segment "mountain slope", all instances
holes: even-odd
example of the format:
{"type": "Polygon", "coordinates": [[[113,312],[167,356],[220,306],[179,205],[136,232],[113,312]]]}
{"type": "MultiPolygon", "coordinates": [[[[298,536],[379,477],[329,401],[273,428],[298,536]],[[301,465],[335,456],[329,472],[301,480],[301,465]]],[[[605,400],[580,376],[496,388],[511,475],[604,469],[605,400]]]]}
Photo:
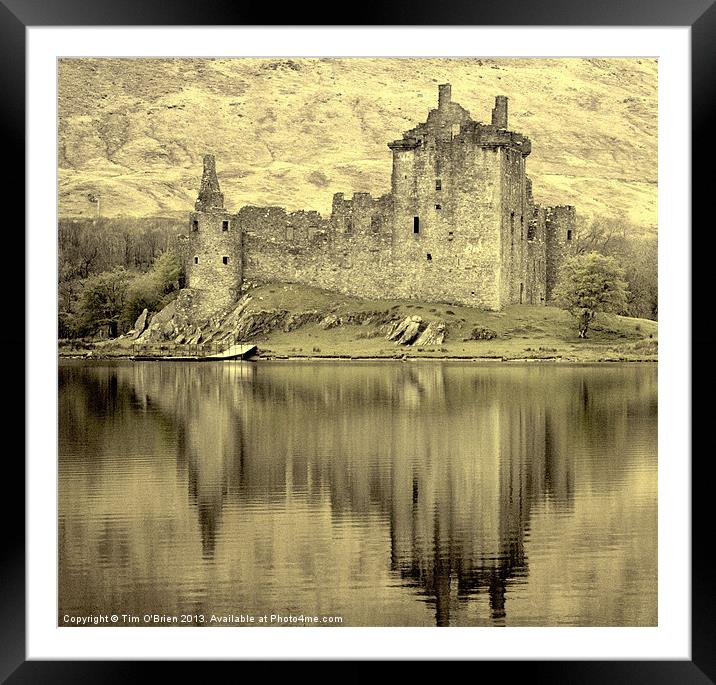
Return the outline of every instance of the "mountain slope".
{"type": "Polygon", "coordinates": [[[59,215],[89,215],[94,208],[87,200],[88,192],[100,193],[102,215],[168,215],[189,211],[196,196],[203,153],[214,153],[228,208],[237,209],[244,204],[267,204],[329,212],[333,192],[367,191],[380,195],[390,188],[391,156],[386,144],[426,118],[428,110],[437,104],[437,83],[452,82],[453,99],[468,109],[474,119],[488,121],[496,93],[510,97],[510,128],[532,137],[533,151],[527,163],[537,201],[547,204],[570,203],[583,215],[601,214],[623,217],[647,229],[657,224],[657,65],[655,59],[319,59],[62,59],[59,66],[59,215]]]}

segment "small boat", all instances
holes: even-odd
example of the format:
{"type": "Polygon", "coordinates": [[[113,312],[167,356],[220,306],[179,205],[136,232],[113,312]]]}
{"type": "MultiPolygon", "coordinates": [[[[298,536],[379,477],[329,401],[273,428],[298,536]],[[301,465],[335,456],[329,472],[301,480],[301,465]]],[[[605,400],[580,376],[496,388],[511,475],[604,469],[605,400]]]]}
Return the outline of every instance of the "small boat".
{"type": "Polygon", "coordinates": [[[177,354],[177,349],[157,348],[153,350],[147,346],[144,346],[141,353],[132,355],[131,359],[135,361],[211,361],[244,360],[248,359],[254,355],[257,351],[256,345],[234,344],[221,351],[217,351],[212,353],[192,354],[177,354]]]}
{"type": "Polygon", "coordinates": [[[221,352],[203,357],[203,359],[210,360],[246,359],[248,359],[256,353],[257,349],[256,345],[249,345],[235,344],[221,352]]]}

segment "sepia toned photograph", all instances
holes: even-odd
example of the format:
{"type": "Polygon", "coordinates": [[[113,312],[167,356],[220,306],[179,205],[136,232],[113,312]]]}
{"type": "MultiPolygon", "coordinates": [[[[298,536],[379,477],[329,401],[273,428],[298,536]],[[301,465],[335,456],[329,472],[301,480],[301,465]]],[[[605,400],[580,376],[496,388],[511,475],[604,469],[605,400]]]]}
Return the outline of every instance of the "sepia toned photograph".
{"type": "Polygon", "coordinates": [[[657,428],[658,292],[657,263],[657,58],[91,58],[58,59],[58,611],[58,627],[349,627],[658,626],[657,428]]]}

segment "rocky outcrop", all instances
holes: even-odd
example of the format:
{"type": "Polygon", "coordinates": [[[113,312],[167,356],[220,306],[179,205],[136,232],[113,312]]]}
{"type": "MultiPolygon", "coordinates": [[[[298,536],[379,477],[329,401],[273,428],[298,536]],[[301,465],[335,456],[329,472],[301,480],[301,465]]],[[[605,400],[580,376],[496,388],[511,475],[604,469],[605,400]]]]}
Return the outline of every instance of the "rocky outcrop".
{"type": "Polygon", "coordinates": [[[394,316],[392,312],[388,310],[363,310],[365,311],[351,312],[339,316],[333,313],[326,315],[319,323],[319,327],[325,330],[342,325],[355,325],[384,324],[393,320],[394,316]]]}
{"type": "Polygon", "coordinates": [[[481,326],[477,326],[472,329],[468,340],[489,340],[493,339],[497,337],[497,333],[491,329],[481,326]]]}
{"type": "Polygon", "coordinates": [[[242,342],[260,339],[277,331],[290,332],[308,325],[317,325],[325,331],[339,326],[360,326],[372,332],[357,335],[361,338],[383,335],[398,345],[434,346],[442,344],[448,331],[445,322],[438,320],[430,322],[425,321],[419,316],[409,316],[402,318],[394,310],[363,310],[341,313],[321,311],[316,309],[292,312],[282,308],[255,309],[257,301],[249,292],[230,308],[207,316],[199,294],[189,289],[180,292],[178,297],[161,310],[153,315],[144,310],[135,323],[135,338],[139,344],[220,345],[226,342],[242,342]]]}
{"type": "Polygon", "coordinates": [[[174,300],[166,306],[152,317],[152,325],[158,324],[161,325],[171,321],[175,316],[177,309],[177,301],[174,300]]]}
{"type": "Polygon", "coordinates": [[[419,335],[425,329],[425,324],[420,316],[409,316],[401,321],[397,322],[387,334],[387,339],[397,343],[405,345],[413,343],[419,335]]]}
{"type": "Polygon", "coordinates": [[[144,308],[142,312],[137,319],[134,324],[133,328],[134,332],[132,338],[136,340],[139,336],[143,333],[147,326],[149,316],[148,309],[144,308]]]}
{"type": "Polygon", "coordinates": [[[251,339],[263,334],[266,335],[270,333],[274,330],[282,328],[288,315],[287,310],[277,309],[261,310],[249,312],[245,312],[233,332],[237,340],[243,341],[251,339]]]}
{"type": "Polygon", "coordinates": [[[337,315],[333,314],[329,314],[324,318],[320,321],[319,326],[321,329],[325,330],[341,325],[341,319],[337,315]]]}
{"type": "Polygon", "coordinates": [[[445,322],[441,321],[431,321],[414,343],[415,346],[430,346],[441,345],[445,340],[447,329],[445,322]]]}
{"type": "Polygon", "coordinates": [[[310,323],[322,320],[323,314],[315,310],[311,311],[308,311],[291,314],[286,318],[283,327],[284,332],[289,332],[295,329],[310,323]]]}

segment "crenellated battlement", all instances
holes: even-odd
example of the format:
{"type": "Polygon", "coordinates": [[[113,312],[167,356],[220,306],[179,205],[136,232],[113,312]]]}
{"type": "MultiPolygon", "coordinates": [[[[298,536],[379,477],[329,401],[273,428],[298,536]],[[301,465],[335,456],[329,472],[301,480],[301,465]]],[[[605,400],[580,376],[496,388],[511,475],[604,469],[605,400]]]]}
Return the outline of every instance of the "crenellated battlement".
{"type": "Polygon", "coordinates": [[[334,193],[330,223],[335,238],[348,237],[370,236],[376,238],[389,235],[390,221],[390,196],[386,195],[376,198],[366,192],[354,192],[352,199],[346,199],[344,193],[334,193]]]}
{"type": "Polygon", "coordinates": [[[441,91],[439,106],[429,112],[427,120],[404,133],[402,138],[389,143],[388,147],[394,151],[408,151],[448,142],[462,145],[469,144],[482,147],[502,147],[514,149],[526,157],[531,151],[531,141],[527,136],[507,129],[508,118],[507,111],[509,99],[505,96],[496,96],[490,125],[472,119],[469,112],[458,104],[452,101],[450,91],[441,91]]]}
{"type": "Polygon", "coordinates": [[[470,122],[463,125],[456,139],[457,143],[469,143],[482,147],[503,147],[513,149],[521,153],[524,158],[531,153],[531,142],[529,138],[519,133],[478,122],[470,122]]]}

